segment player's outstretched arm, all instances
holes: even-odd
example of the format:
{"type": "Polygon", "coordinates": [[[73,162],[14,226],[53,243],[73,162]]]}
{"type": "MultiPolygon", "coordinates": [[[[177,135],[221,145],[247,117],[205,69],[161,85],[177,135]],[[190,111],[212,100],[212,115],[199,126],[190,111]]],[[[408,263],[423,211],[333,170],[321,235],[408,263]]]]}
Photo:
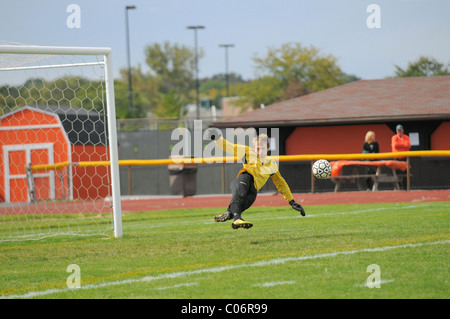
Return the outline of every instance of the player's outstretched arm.
{"type": "Polygon", "coordinates": [[[234,144],[229,142],[223,138],[222,133],[219,129],[213,128],[208,128],[203,135],[205,139],[209,139],[215,142],[218,148],[227,153],[235,156],[239,158],[243,158],[244,156],[248,156],[250,149],[247,145],[234,144]]]}

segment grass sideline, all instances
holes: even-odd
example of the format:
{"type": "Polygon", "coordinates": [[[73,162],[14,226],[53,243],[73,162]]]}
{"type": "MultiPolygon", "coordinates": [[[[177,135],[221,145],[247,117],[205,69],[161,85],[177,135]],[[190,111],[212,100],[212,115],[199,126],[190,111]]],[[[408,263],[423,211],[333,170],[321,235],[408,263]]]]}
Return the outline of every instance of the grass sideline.
{"type": "Polygon", "coordinates": [[[383,298],[446,299],[450,298],[449,269],[450,259],[448,247],[450,240],[449,226],[450,202],[331,205],[305,207],[307,216],[302,217],[289,207],[253,207],[242,216],[255,224],[250,230],[232,230],[230,223],[214,223],[211,218],[222,210],[208,208],[167,210],[123,214],[124,237],[120,239],[105,237],[50,237],[36,241],[0,242],[0,298],[106,298],[203,299],[217,298],[236,299],[383,298]],[[81,289],[67,288],[67,278],[72,274],[66,270],[70,264],[79,265],[81,273],[81,289]],[[368,266],[376,264],[380,270],[380,288],[367,288],[368,266]]]}

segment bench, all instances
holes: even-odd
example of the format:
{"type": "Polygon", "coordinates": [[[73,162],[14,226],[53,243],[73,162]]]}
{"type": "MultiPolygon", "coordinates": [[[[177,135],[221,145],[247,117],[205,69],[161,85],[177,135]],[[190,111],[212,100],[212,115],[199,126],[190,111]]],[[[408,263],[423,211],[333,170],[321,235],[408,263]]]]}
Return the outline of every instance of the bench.
{"type": "Polygon", "coordinates": [[[367,178],[372,178],[373,182],[372,191],[378,191],[379,183],[392,183],[395,190],[400,190],[400,184],[402,180],[405,176],[404,174],[396,175],[394,170],[394,175],[382,174],[363,174],[347,175],[343,175],[330,178],[335,183],[335,187],[334,192],[340,191],[342,183],[356,183],[358,190],[366,190],[365,182],[367,178]]]}
{"type": "Polygon", "coordinates": [[[342,183],[356,183],[358,190],[367,190],[366,179],[371,178],[373,182],[372,191],[378,191],[379,183],[391,183],[395,190],[400,190],[402,182],[406,179],[406,184],[408,191],[411,175],[409,169],[409,162],[389,160],[391,161],[342,161],[332,162],[332,168],[334,173],[331,179],[335,184],[335,192],[340,191],[342,183]],[[371,167],[374,169],[372,174],[367,174],[362,170],[366,167],[371,167]],[[400,170],[406,171],[406,173],[397,174],[400,170]],[[347,173],[344,175],[344,167],[347,167],[347,173]]]}

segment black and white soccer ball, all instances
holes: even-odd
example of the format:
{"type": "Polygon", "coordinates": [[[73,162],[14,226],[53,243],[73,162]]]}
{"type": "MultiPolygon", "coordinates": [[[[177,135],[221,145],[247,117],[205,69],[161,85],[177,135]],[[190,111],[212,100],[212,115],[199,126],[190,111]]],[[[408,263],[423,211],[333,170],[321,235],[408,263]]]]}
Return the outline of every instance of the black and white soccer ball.
{"type": "Polygon", "coordinates": [[[312,167],[312,171],[314,176],[319,179],[325,179],[330,177],[331,175],[331,167],[330,163],[326,160],[322,159],[315,161],[312,167]]]}

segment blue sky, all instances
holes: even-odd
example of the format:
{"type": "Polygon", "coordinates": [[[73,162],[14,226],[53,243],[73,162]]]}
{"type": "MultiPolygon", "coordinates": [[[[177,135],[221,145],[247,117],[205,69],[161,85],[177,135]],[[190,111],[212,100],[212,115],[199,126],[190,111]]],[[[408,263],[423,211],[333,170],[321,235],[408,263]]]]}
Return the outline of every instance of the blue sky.
{"type": "Polygon", "coordinates": [[[299,42],[306,46],[312,45],[318,48],[325,54],[332,54],[338,58],[338,64],[344,72],[356,75],[364,79],[376,79],[394,75],[394,64],[403,67],[422,56],[431,56],[444,63],[450,63],[450,1],[445,0],[266,0],[91,0],[0,0],[0,41],[38,45],[85,46],[111,47],[113,51],[113,60],[116,77],[119,69],[127,67],[125,24],[125,5],[135,5],[137,9],[129,11],[131,62],[133,66],[140,64],[144,70],[148,70],[145,61],[144,49],[148,44],[167,41],[194,47],[194,32],[185,28],[189,25],[204,25],[206,29],[198,31],[198,45],[206,53],[199,63],[199,75],[203,77],[225,72],[225,51],[218,44],[231,43],[236,47],[229,49],[229,71],[239,73],[246,79],[255,78],[253,56],[266,56],[268,47],[278,47],[287,42],[299,42]],[[379,5],[381,12],[381,29],[369,29],[365,22],[370,14],[366,10],[371,3],[379,5]],[[70,4],[77,4],[80,8],[81,28],[68,28],[66,22],[70,14],[65,11],[70,4]]]}

